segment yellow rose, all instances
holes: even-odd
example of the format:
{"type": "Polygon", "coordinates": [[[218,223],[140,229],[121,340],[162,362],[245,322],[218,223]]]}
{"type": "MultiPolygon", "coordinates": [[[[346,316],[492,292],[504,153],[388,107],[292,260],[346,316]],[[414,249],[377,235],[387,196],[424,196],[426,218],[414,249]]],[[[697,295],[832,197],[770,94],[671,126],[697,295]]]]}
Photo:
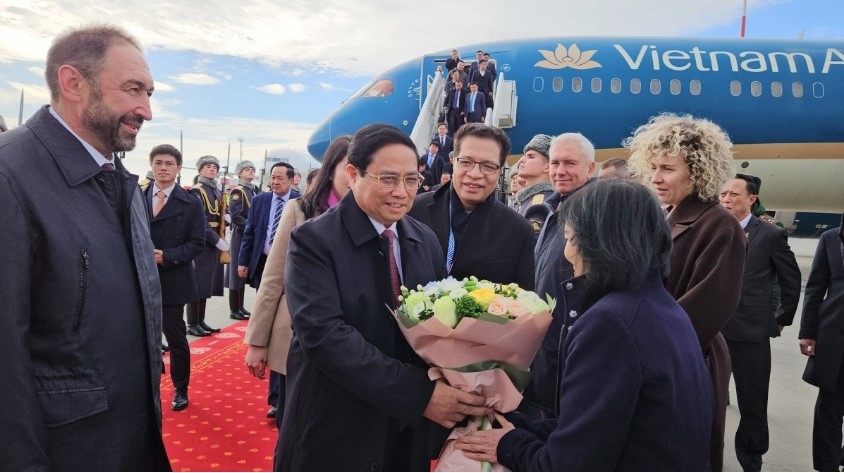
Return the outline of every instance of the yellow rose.
{"type": "Polygon", "coordinates": [[[476,289],[468,293],[468,295],[477,301],[482,307],[486,309],[495,298],[496,296],[494,289],[490,288],[479,288],[481,289],[476,289]]]}

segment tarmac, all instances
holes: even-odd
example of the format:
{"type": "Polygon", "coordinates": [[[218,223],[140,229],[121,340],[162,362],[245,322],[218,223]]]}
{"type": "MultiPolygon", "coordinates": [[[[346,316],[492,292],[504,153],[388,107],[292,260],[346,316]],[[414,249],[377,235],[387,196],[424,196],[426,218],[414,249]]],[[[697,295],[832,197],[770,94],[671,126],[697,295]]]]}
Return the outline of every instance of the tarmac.
{"type": "MultiPolygon", "coordinates": [[[[802,311],[802,293],[801,301],[792,326],[784,328],[782,336],[771,340],[772,366],[769,394],[768,417],[770,436],[770,450],[763,458],[763,471],[812,471],[811,443],[814,405],[818,389],[801,380],[807,358],[800,353],[797,339],[802,311]]],[[[733,444],[734,436],[739,420],[739,415],[734,387],[731,381],[730,392],[731,404],[727,410],[724,458],[724,471],[743,471],[736,458],[733,444]]],[[[818,240],[791,238],[790,242],[801,270],[804,289],[818,240]]],[[[208,302],[206,312],[206,322],[213,327],[224,327],[236,321],[229,318],[228,299],[228,289],[225,297],[212,297],[208,302]]],[[[245,307],[250,311],[254,302],[256,291],[247,286],[245,307]]],[[[188,336],[190,342],[197,338],[188,336]]],[[[244,361],[243,370],[247,369],[244,361]]]]}

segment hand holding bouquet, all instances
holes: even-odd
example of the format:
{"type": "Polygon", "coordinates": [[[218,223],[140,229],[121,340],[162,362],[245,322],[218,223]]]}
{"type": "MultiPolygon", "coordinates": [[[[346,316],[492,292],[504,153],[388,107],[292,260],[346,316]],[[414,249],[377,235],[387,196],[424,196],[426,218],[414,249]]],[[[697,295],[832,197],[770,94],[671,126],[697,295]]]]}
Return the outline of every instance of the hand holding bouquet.
{"type": "MultiPolygon", "coordinates": [[[[432,367],[429,371],[431,379],[445,378],[452,387],[481,395],[492,401],[489,407],[501,412],[510,412],[517,408],[522,399],[521,393],[530,379],[529,367],[551,322],[554,300],[549,297],[544,301],[535,293],[521,289],[515,284],[497,284],[471,277],[460,281],[450,278],[420,286],[413,290],[402,287],[400,305],[395,314],[401,329],[412,348],[432,367]]],[[[478,429],[489,428],[489,418],[472,419],[469,426],[453,430],[437,463],[437,471],[453,470],[458,471],[480,470],[490,466],[465,458],[461,452],[452,448],[454,441],[461,436],[478,429]]]]}

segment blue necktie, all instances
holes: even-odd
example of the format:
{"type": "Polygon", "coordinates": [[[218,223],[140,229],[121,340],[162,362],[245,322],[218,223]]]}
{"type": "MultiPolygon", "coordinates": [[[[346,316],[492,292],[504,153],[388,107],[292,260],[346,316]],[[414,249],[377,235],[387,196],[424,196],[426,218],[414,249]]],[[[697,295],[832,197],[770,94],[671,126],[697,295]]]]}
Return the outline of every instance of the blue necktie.
{"type": "Polygon", "coordinates": [[[276,202],[276,206],[273,218],[270,235],[269,243],[272,245],[279,224],[282,211],[284,204],[282,197],[278,196],[276,202]]]}
{"type": "Polygon", "coordinates": [[[455,94],[455,98],[453,108],[459,108],[459,100],[460,92],[458,89],[455,94]]]}
{"type": "Polygon", "coordinates": [[[475,97],[475,93],[472,93],[470,99],[470,113],[473,113],[474,111],[475,97]]]}
{"type": "Polygon", "coordinates": [[[452,269],[455,249],[455,240],[453,230],[450,229],[446,258],[447,268],[447,274],[450,274],[452,269]]]}

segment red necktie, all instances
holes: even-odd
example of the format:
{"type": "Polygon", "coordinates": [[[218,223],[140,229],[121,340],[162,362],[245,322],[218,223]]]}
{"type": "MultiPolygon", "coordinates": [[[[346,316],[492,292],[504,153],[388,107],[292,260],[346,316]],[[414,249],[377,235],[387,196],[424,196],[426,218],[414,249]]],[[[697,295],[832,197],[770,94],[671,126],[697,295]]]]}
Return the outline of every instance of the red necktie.
{"type": "Polygon", "coordinates": [[[401,282],[398,268],[394,252],[393,253],[395,235],[392,230],[386,229],[381,235],[388,240],[388,246],[390,273],[391,282],[394,296],[397,302],[400,292],[401,282]]]}

